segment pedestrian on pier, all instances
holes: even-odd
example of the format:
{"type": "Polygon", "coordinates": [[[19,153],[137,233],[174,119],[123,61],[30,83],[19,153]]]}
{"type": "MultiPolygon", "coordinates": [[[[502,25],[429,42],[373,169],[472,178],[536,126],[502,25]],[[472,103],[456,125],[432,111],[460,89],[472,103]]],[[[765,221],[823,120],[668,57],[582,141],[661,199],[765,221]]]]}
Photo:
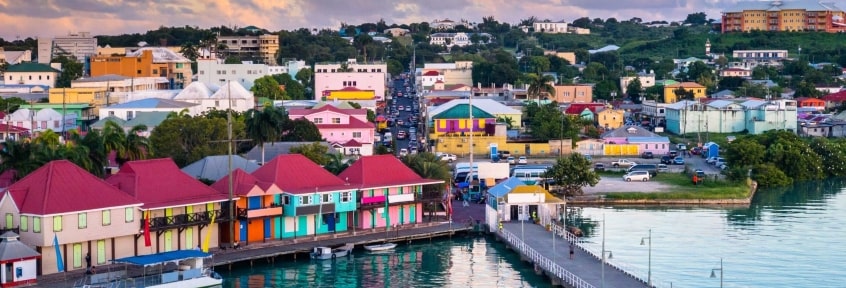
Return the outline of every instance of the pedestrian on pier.
{"type": "Polygon", "coordinates": [[[574,258],[575,248],[573,243],[570,243],[569,250],[570,259],[573,260],[574,258]]]}

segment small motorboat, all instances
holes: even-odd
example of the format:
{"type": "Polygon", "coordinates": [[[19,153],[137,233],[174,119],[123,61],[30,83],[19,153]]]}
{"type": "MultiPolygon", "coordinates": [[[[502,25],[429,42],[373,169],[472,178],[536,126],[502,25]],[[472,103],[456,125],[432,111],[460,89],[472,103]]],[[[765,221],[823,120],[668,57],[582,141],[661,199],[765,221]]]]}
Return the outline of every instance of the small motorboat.
{"type": "Polygon", "coordinates": [[[383,243],[385,244],[369,245],[365,245],[364,247],[367,251],[374,252],[390,250],[394,249],[397,245],[398,244],[392,243],[383,243]]]}
{"type": "Polygon", "coordinates": [[[341,257],[348,256],[354,247],[352,244],[347,244],[344,246],[336,248],[324,247],[314,247],[310,255],[312,259],[322,260],[335,259],[341,257]]]}

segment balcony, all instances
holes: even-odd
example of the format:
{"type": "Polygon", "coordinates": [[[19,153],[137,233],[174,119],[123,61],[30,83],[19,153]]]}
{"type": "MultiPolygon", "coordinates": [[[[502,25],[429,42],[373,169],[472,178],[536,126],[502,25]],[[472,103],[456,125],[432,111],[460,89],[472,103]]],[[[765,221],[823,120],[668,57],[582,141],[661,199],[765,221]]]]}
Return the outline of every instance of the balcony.
{"type": "Polygon", "coordinates": [[[295,214],[298,216],[304,215],[321,214],[334,213],[336,212],[336,208],[334,203],[325,203],[321,205],[302,206],[296,207],[295,214]]]}
{"type": "Polygon", "coordinates": [[[359,208],[373,208],[380,207],[384,206],[384,205],[386,201],[387,200],[385,196],[374,196],[372,197],[362,197],[361,199],[359,208]]]}
{"type": "Polygon", "coordinates": [[[275,203],[264,207],[258,208],[252,208],[248,209],[240,208],[237,209],[237,217],[240,219],[247,219],[263,217],[272,216],[279,216],[283,214],[283,206],[275,203]]]}
{"type": "MultiPolygon", "coordinates": [[[[150,230],[153,231],[166,230],[176,228],[182,228],[199,225],[208,225],[210,222],[213,214],[216,215],[215,222],[224,222],[228,221],[228,215],[222,210],[216,210],[209,212],[201,212],[161,217],[154,217],[150,219],[150,230]]],[[[144,228],[144,221],[140,221],[140,227],[143,231],[144,228]]]]}

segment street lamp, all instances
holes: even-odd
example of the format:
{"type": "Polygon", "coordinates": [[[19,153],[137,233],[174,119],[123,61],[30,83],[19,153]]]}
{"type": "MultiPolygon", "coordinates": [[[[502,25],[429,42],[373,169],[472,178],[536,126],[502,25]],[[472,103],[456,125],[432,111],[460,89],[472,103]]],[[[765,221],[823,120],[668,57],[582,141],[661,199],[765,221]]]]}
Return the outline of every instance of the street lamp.
{"type": "Polygon", "coordinates": [[[649,229],[649,236],[647,237],[642,237],[640,245],[645,245],[644,240],[648,239],[648,279],[647,283],[649,287],[652,287],[651,276],[651,229],[649,229]]]}
{"type": "Polygon", "coordinates": [[[607,251],[605,248],[605,217],[603,213],[602,228],[602,245],[601,266],[602,264],[601,271],[601,287],[604,288],[605,286],[605,276],[606,256],[605,258],[606,252],[608,255],[608,259],[614,258],[611,252],[612,251],[607,251]]]}
{"type": "Polygon", "coordinates": [[[716,278],[715,270],[716,271],[720,270],[720,287],[722,288],[723,286],[723,260],[721,257],[720,262],[720,268],[716,268],[712,269],[711,273],[710,278],[716,278]]]}

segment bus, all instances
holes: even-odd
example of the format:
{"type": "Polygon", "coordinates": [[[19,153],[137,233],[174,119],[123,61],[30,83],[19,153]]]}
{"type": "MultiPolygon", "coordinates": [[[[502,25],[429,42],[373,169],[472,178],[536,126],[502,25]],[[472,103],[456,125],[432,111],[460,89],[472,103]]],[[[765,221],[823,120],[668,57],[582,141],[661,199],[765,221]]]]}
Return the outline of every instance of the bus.
{"type": "Polygon", "coordinates": [[[528,185],[532,185],[537,184],[541,180],[545,179],[543,176],[546,171],[552,166],[550,165],[518,165],[511,169],[510,177],[515,177],[522,181],[528,185]]]}

